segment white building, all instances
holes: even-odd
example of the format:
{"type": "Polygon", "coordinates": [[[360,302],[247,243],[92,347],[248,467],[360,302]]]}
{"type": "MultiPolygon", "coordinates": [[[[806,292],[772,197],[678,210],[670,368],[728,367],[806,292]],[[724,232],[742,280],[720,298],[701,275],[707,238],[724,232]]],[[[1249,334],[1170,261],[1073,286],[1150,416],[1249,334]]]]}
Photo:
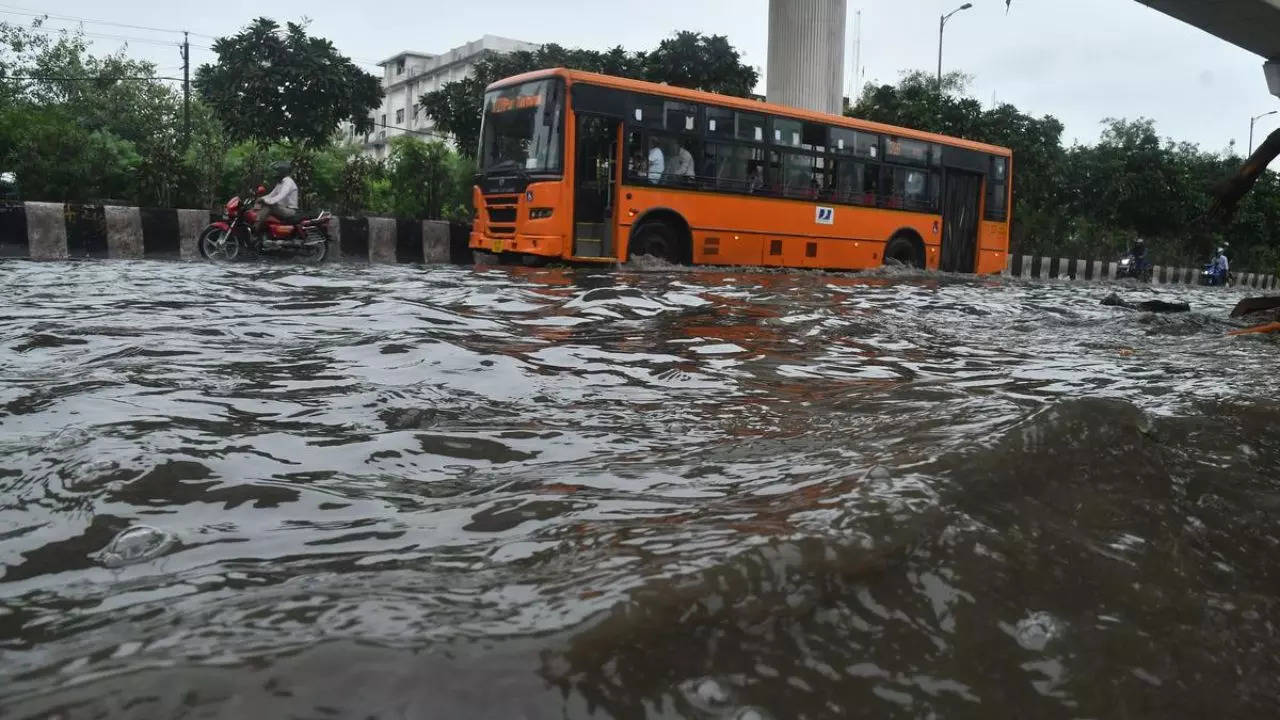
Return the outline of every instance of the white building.
{"type": "Polygon", "coordinates": [[[423,139],[449,139],[432,133],[433,122],[420,109],[419,100],[423,94],[439,89],[447,83],[463,79],[471,72],[476,62],[486,54],[538,49],[538,44],[490,35],[437,55],[422,52],[403,51],[380,63],[384,73],[382,83],[384,96],[381,107],[370,113],[375,127],[367,136],[356,137],[350,124],[344,130],[352,140],[362,144],[365,153],[381,159],[386,156],[388,139],[410,131],[423,139]]]}

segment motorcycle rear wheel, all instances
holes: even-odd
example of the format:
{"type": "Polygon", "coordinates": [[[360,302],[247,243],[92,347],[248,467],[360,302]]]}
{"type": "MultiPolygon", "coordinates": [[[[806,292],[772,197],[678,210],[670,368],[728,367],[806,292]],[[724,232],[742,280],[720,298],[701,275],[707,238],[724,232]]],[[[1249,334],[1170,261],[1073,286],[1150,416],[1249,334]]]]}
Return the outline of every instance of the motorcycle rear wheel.
{"type": "Polygon", "coordinates": [[[302,261],[308,264],[319,264],[323,263],[327,256],[329,247],[328,241],[307,247],[299,256],[302,261]]]}

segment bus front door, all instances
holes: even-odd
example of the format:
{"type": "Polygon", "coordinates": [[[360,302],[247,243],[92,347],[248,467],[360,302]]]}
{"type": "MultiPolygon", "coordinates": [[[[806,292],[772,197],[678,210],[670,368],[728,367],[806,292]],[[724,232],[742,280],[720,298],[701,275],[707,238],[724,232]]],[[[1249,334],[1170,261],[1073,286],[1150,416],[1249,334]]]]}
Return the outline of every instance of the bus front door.
{"type": "Polygon", "coordinates": [[[944,272],[975,272],[976,266],[982,175],[948,168],[943,197],[943,229],[939,269],[944,272]]]}
{"type": "Polygon", "coordinates": [[[614,160],[617,150],[618,120],[598,116],[578,114],[577,119],[576,136],[574,206],[574,232],[573,255],[579,257],[611,257],[615,256],[613,232],[615,199],[614,188],[614,160]]]}

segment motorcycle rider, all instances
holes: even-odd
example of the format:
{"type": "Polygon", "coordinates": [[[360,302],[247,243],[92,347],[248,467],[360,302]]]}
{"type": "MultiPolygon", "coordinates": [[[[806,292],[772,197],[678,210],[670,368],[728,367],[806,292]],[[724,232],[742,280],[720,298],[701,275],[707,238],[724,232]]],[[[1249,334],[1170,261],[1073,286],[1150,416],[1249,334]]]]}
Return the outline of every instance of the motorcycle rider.
{"type": "Polygon", "coordinates": [[[261,232],[269,217],[274,217],[281,222],[287,224],[295,222],[298,216],[298,187],[290,175],[292,167],[289,162],[281,161],[273,164],[272,169],[276,183],[273,189],[259,200],[261,205],[254,231],[261,232]]]}
{"type": "Polygon", "coordinates": [[[1226,284],[1229,274],[1229,263],[1224,247],[1218,247],[1213,261],[1214,269],[1221,279],[1222,284],[1226,284]]]}
{"type": "Polygon", "coordinates": [[[1136,265],[1139,270],[1144,269],[1146,264],[1146,256],[1145,258],[1146,247],[1144,239],[1140,237],[1134,241],[1131,253],[1134,259],[1136,265]]]}

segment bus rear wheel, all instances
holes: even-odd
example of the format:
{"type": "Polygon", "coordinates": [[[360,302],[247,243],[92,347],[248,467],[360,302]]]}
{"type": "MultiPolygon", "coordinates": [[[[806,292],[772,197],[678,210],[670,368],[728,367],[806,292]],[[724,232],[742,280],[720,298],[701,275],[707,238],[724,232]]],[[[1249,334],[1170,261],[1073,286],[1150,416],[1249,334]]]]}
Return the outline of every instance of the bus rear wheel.
{"type": "Polygon", "coordinates": [[[680,260],[679,247],[679,235],[672,227],[663,222],[651,221],[643,224],[634,231],[630,240],[628,252],[629,259],[644,255],[661,259],[674,264],[679,264],[680,260]]]}
{"type": "Polygon", "coordinates": [[[924,268],[924,263],[918,245],[910,238],[903,235],[897,235],[890,239],[885,248],[884,255],[884,265],[897,264],[914,268],[924,268]]]}

